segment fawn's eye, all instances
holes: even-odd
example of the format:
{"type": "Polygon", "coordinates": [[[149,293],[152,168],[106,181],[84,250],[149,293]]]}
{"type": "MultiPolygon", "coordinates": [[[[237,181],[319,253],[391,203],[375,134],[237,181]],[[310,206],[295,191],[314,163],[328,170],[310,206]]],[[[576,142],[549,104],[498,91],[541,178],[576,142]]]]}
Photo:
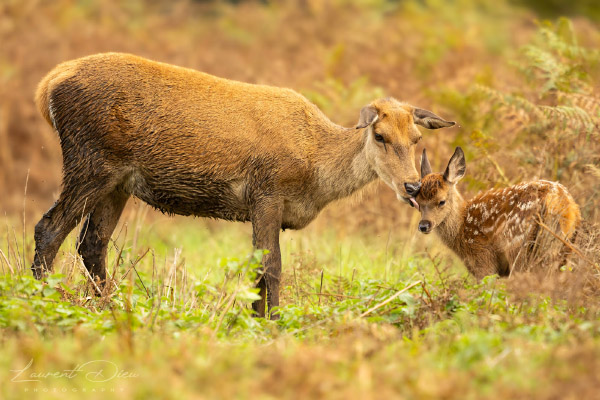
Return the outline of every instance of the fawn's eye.
{"type": "Polygon", "coordinates": [[[438,206],[442,207],[443,206],[447,203],[445,202],[447,201],[443,200],[439,202],[438,206]]]}
{"type": "Polygon", "coordinates": [[[384,141],[384,137],[381,135],[376,133],[375,132],[374,137],[377,142],[379,142],[383,143],[384,141]]]}

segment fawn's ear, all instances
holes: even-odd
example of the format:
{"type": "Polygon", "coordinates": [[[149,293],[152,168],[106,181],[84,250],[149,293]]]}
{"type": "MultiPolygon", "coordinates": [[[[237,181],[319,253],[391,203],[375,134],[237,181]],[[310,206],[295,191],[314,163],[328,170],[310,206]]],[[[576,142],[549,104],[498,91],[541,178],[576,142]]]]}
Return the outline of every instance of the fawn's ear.
{"type": "Polygon", "coordinates": [[[446,169],[443,175],[444,179],[448,182],[454,184],[464,177],[466,170],[466,163],[464,153],[461,147],[457,147],[453,155],[450,160],[446,169]]]}
{"type": "Polygon", "coordinates": [[[422,126],[428,129],[436,129],[454,126],[455,122],[445,120],[430,111],[418,108],[413,108],[413,119],[415,124],[422,126]]]}
{"type": "Polygon", "coordinates": [[[426,149],[423,149],[423,151],[421,159],[421,178],[423,178],[427,175],[431,173],[432,173],[432,169],[426,153],[426,149]]]}

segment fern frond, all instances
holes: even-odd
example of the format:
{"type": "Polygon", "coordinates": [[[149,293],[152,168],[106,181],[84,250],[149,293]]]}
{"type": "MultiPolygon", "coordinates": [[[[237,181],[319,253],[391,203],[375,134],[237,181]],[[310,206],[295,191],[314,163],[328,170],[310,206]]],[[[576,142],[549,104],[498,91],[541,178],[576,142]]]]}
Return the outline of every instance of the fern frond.
{"type": "Polygon", "coordinates": [[[525,111],[528,115],[528,120],[530,116],[532,116],[537,119],[543,118],[544,116],[543,112],[539,109],[537,105],[520,96],[503,93],[492,88],[478,84],[474,86],[475,91],[482,95],[489,101],[491,101],[497,105],[512,111],[512,114],[519,114],[519,110],[525,111]]]}
{"type": "Polygon", "coordinates": [[[586,105],[587,109],[582,108],[576,105],[569,106],[563,105],[554,106],[538,105],[519,95],[506,94],[491,88],[480,85],[476,85],[474,89],[490,102],[499,107],[499,111],[505,117],[518,120],[522,125],[536,131],[552,129],[561,133],[560,137],[576,135],[583,131],[587,133],[593,132],[600,124],[600,119],[597,115],[587,111],[589,109],[597,111],[600,107],[600,102],[589,96],[578,96],[570,95],[572,99],[586,105]]]}
{"type": "Polygon", "coordinates": [[[539,28],[539,34],[544,47],[549,49],[559,55],[572,61],[581,62],[592,63],[600,60],[600,51],[596,49],[591,49],[580,46],[577,41],[577,37],[571,19],[560,17],[556,24],[539,28]]]}
{"type": "Polygon", "coordinates": [[[565,104],[578,107],[585,111],[594,119],[596,123],[600,123],[600,99],[590,94],[569,93],[559,92],[557,94],[557,99],[560,104],[565,104]]]}
{"type": "Polygon", "coordinates": [[[340,294],[344,292],[349,290],[351,287],[351,283],[349,279],[343,276],[339,275],[335,276],[334,275],[331,279],[332,284],[340,294]]]}
{"type": "Polygon", "coordinates": [[[586,169],[586,172],[598,179],[600,179],[600,167],[597,166],[593,164],[587,164],[585,165],[586,169]]]}
{"type": "Polygon", "coordinates": [[[556,106],[554,107],[541,105],[543,106],[538,106],[548,120],[551,121],[553,126],[564,131],[570,131],[576,133],[582,130],[589,132],[593,131],[596,125],[593,117],[584,110],[578,107],[562,106],[556,106]]]}

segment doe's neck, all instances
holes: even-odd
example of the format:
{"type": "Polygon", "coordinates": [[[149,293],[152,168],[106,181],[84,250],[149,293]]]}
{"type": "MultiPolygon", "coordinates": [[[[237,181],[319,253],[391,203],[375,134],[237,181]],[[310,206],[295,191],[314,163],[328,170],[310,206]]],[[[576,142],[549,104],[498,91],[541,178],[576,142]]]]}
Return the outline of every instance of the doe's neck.
{"type": "Polygon", "coordinates": [[[368,161],[365,150],[365,129],[345,128],[332,123],[326,130],[320,134],[315,156],[317,179],[320,193],[327,202],[349,196],[377,178],[377,174],[368,161]]]}

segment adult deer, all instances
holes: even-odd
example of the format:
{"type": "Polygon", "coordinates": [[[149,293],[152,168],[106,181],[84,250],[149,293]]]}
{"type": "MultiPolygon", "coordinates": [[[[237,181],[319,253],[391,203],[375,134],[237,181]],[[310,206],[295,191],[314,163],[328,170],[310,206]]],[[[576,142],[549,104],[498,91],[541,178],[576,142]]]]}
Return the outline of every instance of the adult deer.
{"type": "Polygon", "coordinates": [[[270,251],[263,257],[263,271],[258,285],[262,299],[252,304],[259,316],[265,316],[265,301],[269,309],[278,306],[281,265],[279,234],[280,229],[301,229],[314,219],[323,207],[334,200],[348,196],[379,177],[395,191],[398,197],[407,200],[419,190],[419,177],[414,164],[415,146],[422,136],[414,124],[433,129],[455,125],[431,113],[390,98],[377,100],[362,109],[356,129],[345,128],[333,123],[313,104],[293,90],[238,82],[126,54],[110,53],[94,55],[60,64],[40,82],[36,95],[36,102],[42,114],[59,135],[63,154],[63,188],[58,200],[35,227],[36,252],[32,268],[37,279],[50,267],[60,245],[82,215],[86,216],[78,247],[85,265],[93,277],[104,281],[107,245],[128,198],[132,195],[169,214],[192,215],[253,223],[253,246],[270,251]]]}

